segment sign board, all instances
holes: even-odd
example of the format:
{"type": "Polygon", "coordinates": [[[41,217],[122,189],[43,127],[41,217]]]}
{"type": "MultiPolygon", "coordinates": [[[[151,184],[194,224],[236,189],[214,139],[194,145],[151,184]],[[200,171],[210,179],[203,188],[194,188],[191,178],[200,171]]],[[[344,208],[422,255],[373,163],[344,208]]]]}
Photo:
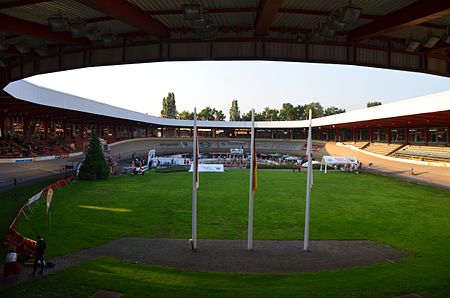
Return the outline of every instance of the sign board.
{"type": "MultiPolygon", "coordinates": [[[[199,172],[224,172],[224,165],[222,164],[198,164],[198,168],[199,172]]],[[[194,171],[193,170],[193,164],[191,164],[189,171],[190,172],[194,171]]]]}
{"type": "Polygon", "coordinates": [[[326,164],[357,164],[357,161],[355,157],[353,156],[323,156],[322,161],[323,162],[326,164]]]}
{"type": "Polygon", "coordinates": [[[243,149],[230,149],[230,153],[233,154],[243,154],[243,149]]]}

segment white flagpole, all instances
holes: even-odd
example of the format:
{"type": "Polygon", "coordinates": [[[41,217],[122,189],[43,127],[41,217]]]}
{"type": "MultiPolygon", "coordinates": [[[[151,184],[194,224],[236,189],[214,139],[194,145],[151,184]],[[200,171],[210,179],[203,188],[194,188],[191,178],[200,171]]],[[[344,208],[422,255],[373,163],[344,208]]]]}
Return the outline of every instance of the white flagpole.
{"type": "Polygon", "coordinates": [[[253,179],[254,157],[253,158],[254,151],[254,109],[252,109],[251,140],[250,145],[251,143],[250,150],[251,154],[250,163],[250,174],[249,201],[249,205],[248,226],[248,242],[247,244],[248,250],[253,250],[253,179]]]}
{"type": "Polygon", "coordinates": [[[197,152],[197,121],[196,108],[194,108],[194,114],[193,137],[193,171],[192,194],[192,236],[191,243],[192,249],[197,249],[197,173],[198,169],[197,152]]]}
{"type": "Polygon", "coordinates": [[[310,108],[309,113],[309,126],[308,133],[307,154],[308,162],[307,175],[306,198],[305,218],[304,239],[304,251],[308,251],[309,237],[309,231],[310,209],[310,202],[312,171],[312,160],[311,156],[312,144],[312,111],[310,108]]]}

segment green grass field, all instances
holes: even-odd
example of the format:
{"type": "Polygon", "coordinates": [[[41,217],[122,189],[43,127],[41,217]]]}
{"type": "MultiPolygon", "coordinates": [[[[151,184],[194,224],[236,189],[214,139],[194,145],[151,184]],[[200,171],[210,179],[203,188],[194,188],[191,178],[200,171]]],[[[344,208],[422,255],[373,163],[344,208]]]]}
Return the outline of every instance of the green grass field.
{"type": "MultiPolygon", "coordinates": [[[[18,297],[26,295],[52,297],[86,297],[101,289],[110,289],[125,293],[129,297],[156,295],[161,296],[346,296],[387,297],[416,292],[427,297],[447,297],[450,292],[450,191],[405,182],[382,176],[367,174],[332,173],[326,174],[315,172],[311,206],[311,236],[312,240],[331,239],[368,239],[412,252],[416,256],[399,262],[368,267],[317,273],[274,275],[245,275],[191,272],[145,265],[136,265],[113,259],[99,259],[78,267],[1,292],[0,297],[18,297]]],[[[126,236],[190,238],[191,220],[191,175],[187,173],[150,173],[144,176],[122,177],[96,182],[82,182],[56,191],[54,195],[50,228],[44,214],[44,203],[36,206],[30,220],[21,220],[17,230],[30,237],[35,237],[35,231],[45,235],[48,246],[48,257],[62,255],[126,236]]],[[[306,173],[260,170],[258,176],[258,189],[255,195],[254,238],[284,240],[303,239],[306,173]]],[[[225,173],[201,173],[198,197],[198,237],[205,239],[245,239],[247,231],[248,191],[248,171],[230,171],[225,173]]]]}

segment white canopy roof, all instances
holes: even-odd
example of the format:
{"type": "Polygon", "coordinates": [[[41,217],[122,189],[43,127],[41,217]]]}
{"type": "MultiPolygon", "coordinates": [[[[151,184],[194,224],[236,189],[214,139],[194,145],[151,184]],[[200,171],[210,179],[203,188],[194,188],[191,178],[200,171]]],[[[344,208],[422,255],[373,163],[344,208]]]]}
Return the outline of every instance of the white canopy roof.
{"type": "MultiPolygon", "coordinates": [[[[92,100],[72,95],[35,85],[26,81],[22,80],[10,83],[4,90],[16,98],[26,101],[42,105],[78,111],[100,115],[130,120],[145,123],[168,126],[187,127],[193,126],[193,120],[182,120],[162,118],[153,116],[117,107],[92,100]]],[[[450,110],[450,91],[438,93],[404,100],[379,106],[357,110],[335,115],[314,119],[312,123],[314,127],[371,120],[410,115],[450,110]]],[[[302,120],[300,121],[263,121],[255,122],[255,128],[303,128],[308,126],[308,120],[302,120]]],[[[251,128],[251,122],[247,121],[198,121],[198,126],[208,128],[251,128]]]]}

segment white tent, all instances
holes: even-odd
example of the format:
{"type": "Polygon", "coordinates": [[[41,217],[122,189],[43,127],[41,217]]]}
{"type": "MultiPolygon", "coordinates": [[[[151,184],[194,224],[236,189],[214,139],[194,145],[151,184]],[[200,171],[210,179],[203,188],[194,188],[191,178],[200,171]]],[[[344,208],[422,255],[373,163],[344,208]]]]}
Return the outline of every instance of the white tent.
{"type": "MultiPolygon", "coordinates": [[[[354,165],[358,163],[357,159],[353,156],[323,156],[322,161],[322,165],[323,164],[325,165],[325,171],[323,172],[327,173],[327,167],[328,165],[343,164],[350,164],[354,165]]],[[[322,166],[321,164],[321,166],[320,170],[322,170],[322,166]]]]}

